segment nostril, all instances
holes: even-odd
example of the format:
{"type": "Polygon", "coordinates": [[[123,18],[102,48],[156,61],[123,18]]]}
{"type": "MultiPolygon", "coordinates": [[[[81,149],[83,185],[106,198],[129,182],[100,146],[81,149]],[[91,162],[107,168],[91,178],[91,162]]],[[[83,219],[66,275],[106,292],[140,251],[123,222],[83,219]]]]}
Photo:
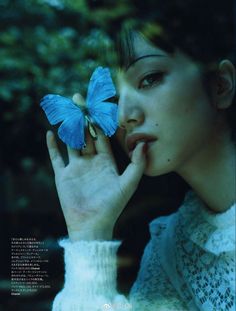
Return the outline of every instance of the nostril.
{"type": "Polygon", "coordinates": [[[140,124],[144,121],[144,114],[142,110],[138,107],[130,106],[126,106],[119,110],[118,120],[120,128],[123,128],[127,130],[127,128],[134,127],[140,124]]]}
{"type": "Polygon", "coordinates": [[[137,122],[137,120],[135,119],[129,119],[127,120],[121,124],[117,125],[119,126],[119,128],[127,130],[126,129],[129,124],[130,125],[138,123],[137,122]]]}
{"type": "Polygon", "coordinates": [[[134,123],[138,121],[135,119],[130,119],[126,121],[128,122],[126,123],[134,123]]]}

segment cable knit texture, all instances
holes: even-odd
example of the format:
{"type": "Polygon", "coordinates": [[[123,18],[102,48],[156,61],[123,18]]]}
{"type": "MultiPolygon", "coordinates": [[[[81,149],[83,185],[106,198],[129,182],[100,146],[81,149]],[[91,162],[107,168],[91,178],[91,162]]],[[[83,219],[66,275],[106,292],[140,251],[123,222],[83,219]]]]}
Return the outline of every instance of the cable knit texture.
{"type": "Polygon", "coordinates": [[[207,210],[203,203],[193,192],[188,192],[184,202],[178,211],[170,216],[160,217],[150,223],[151,238],[145,249],[137,279],[132,288],[128,298],[116,292],[116,253],[121,241],[83,241],[72,243],[68,240],[63,240],[59,243],[65,250],[65,281],[64,288],[56,297],[53,303],[53,311],[124,311],[128,310],[137,311],[182,311],[186,310],[193,311],[197,310],[212,311],[235,311],[236,307],[235,302],[235,215],[236,203],[225,212],[216,214],[207,210]]]}

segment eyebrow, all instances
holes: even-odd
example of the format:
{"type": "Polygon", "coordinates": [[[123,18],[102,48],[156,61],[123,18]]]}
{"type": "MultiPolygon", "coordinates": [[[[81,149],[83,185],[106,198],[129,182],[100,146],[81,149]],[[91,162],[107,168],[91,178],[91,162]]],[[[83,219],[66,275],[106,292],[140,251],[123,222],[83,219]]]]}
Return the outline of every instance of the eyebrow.
{"type": "Polygon", "coordinates": [[[130,62],[126,68],[126,71],[137,62],[142,59],[152,57],[166,57],[166,55],[160,54],[147,54],[149,55],[144,55],[137,58],[136,58],[130,62]]]}

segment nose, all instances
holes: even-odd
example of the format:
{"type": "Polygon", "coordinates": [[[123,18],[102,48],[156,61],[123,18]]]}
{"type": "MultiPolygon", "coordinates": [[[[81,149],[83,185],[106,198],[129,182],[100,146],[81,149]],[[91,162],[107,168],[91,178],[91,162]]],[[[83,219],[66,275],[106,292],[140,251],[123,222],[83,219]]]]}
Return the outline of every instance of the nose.
{"type": "Polygon", "coordinates": [[[136,97],[131,95],[133,94],[128,94],[128,92],[123,92],[123,95],[121,92],[119,97],[118,106],[118,120],[119,126],[129,132],[133,130],[136,127],[143,123],[144,119],[144,113],[142,108],[137,99],[134,98],[136,97]]]}

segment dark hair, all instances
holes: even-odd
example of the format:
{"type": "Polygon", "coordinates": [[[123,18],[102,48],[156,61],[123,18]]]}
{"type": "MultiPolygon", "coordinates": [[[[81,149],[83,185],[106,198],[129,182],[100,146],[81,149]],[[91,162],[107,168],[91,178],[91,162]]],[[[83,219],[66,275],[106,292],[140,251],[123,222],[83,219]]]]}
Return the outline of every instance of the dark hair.
{"type": "MultiPolygon", "coordinates": [[[[134,4],[133,16],[131,13],[130,18],[126,18],[116,39],[118,51],[118,61],[120,67],[126,68],[134,57],[134,53],[133,42],[135,33],[139,32],[152,43],[169,53],[173,53],[177,48],[183,51],[194,60],[204,65],[205,70],[204,81],[207,82],[209,77],[213,77],[216,72],[216,66],[219,61],[225,58],[230,59],[235,66],[236,53],[235,16],[234,14],[236,9],[234,0],[228,0],[224,1],[220,0],[147,0],[145,1],[135,0],[131,2],[134,4]]],[[[236,95],[231,106],[228,110],[228,117],[232,130],[235,142],[236,140],[236,95]]]]}
{"type": "Polygon", "coordinates": [[[235,31],[234,0],[228,0],[224,1],[220,0],[148,0],[145,1],[135,0],[131,2],[134,3],[133,14],[130,13],[130,18],[126,18],[122,26],[125,30],[121,32],[121,37],[126,34],[128,29],[137,29],[142,33],[152,42],[157,45],[162,44],[166,45],[167,49],[177,47],[184,51],[193,58],[205,63],[219,60],[222,56],[230,58],[235,63],[236,48],[235,45],[236,38],[235,31]]]}

